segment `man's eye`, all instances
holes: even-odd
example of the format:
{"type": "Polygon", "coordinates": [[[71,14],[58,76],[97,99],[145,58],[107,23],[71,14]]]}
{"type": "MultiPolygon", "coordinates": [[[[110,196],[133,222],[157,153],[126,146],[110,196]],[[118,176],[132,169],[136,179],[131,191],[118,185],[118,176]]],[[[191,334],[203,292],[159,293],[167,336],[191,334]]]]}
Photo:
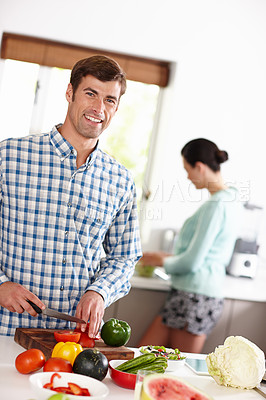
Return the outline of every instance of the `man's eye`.
{"type": "Polygon", "coordinates": [[[112,99],[108,99],[110,98],[106,99],[107,102],[111,104],[116,105],[116,102],[112,99]]]}
{"type": "Polygon", "coordinates": [[[92,96],[95,94],[93,92],[84,92],[87,94],[85,95],[92,96]]]}

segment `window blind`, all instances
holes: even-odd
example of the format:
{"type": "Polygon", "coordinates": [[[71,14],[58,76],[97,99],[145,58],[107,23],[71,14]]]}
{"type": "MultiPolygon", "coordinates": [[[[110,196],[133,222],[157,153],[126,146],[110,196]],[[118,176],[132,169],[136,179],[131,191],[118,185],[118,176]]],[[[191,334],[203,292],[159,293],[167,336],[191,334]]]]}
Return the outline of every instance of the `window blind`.
{"type": "Polygon", "coordinates": [[[6,59],[11,59],[28,62],[36,63],[40,65],[67,69],[71,69],[78,60],[97,54],[105,55],[115,59],[126,73],[127,79],[150,84],[155,84],[162,87],[166,87],[168,85],[171,63],[166,61],[135,56],[116,52],[106,51],[102,49],[81,46],[50,40],[28,36],[9,33],[4,32],[2,36],[1,49],[1,58],[6,59]]]}

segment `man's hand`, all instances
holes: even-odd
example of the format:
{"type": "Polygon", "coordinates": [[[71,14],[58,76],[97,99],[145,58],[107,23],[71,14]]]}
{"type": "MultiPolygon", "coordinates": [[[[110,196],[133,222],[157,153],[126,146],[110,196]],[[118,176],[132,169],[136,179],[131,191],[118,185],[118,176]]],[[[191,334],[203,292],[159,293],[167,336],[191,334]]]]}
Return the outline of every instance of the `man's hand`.
{"type": "MultiPolygon", "coordinates": [[[[96,337],[99,331],[101,323],[104,313],[104,301],[101,295],[94,291],[88,291],[82,296],[77,308],[76,313],[76,317],[80,318],[87,322],[89,320],[90,324],[89,325],[89,329],[88,336],[92,338],[96,337]]],[[[81,324],[81,330],[85,332],[86,324],[81,324]]]]}
{"type": "Polygon", "coordinates": [[[20,284],[8,281],[1,284],[0,287],[0,305],[6,308],[12,312],[22,313],[26,311],[34,317],[38,315],[36,312],[30,305],[26,300],[30,300],[42,309],[46,306],[41,302],[39,298],[20,284]]]}

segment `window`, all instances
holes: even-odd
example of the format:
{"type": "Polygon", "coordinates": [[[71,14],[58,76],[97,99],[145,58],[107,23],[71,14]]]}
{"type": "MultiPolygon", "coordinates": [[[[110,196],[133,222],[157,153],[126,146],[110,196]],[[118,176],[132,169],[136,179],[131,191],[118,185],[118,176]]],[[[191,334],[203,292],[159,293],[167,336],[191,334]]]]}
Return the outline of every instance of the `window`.
{"type": "MultiPolygon", "coordinates": [[[[0,124],[1,140],[8,137],[14,137],[25,136],[30,133],[35,134],[43,132],[49,132],[55,124],[63,123],[67,110],[67,102],[65,96],[66,89],[70,78],[70,70],[40,66],[36,64],[12,60],[5,60],[4,65],[4,71],[2,83],[0,90],[0,124]]],[[[153,128],[160,88],[158,85],[142,83],[128,80],[127,85],[127,90],[121,99],[119,109],[111,124],[101,137],[100,147],[128,168],[131,172],[136,183],[138,200],[140,201],[142,194],[143,179],[148,158],[148,150],[153,128]]]]}
{"type": "Polygon", "coordinates": [[[119,111],[112,122],[111,126],[101,139],[101,147],[131,170],[136,183],[139,202],[142,196],[142,184],[146,167],[149,163],[148,156],[148,150],[150,141],[154,142],[155,135],[154,122],[161,106],[159,99],[160,89],[168,86],[171,62],[114,52],[34,37],[4,32],[2,36],[1,49],[1,58],[6,60],[3,67],[5,71],[1,86],[0,80],[0,99],[1,103],[0,114],[0,139],[13,136],[23,136],[28,134],[49,131],[54,124],[64,121],[67,107],[67,103],[62,95],[65,91],[69,78],[70,70],[77,60],[96,54],[101,54],[114,58],[127,73],[128,87],[126,94],[122,97],[119,111]]]}
{"type": "Polygon", "coordinates": [[[158,85],[150,85],[138,82],[128,81],[126,93],[122,96],[118,112],[113,119],[111,124],[103,134],[103,140],[101,140],[101,147],[107,152],[128,168],[132,172],[135,182],[137,190],[138,201],[140,201],[142,194],[143,180],[148,158],[148,153],[149,145],[153,129],[160,89],[158,85]]]}
{"type": "Polygon", "coordinates": [[[70,75],[71,71],[67,69],[45,67],[41,66],[37,84],[36,97],[32,113],[32,119],[30,129],[30,133],[36,133],[49,132],[53,126],[59,123],[63,123],[66,115],[68,104],[65,97],[66,90],[70,79],[70,75]]]}
{"type": "Polygon", "coordinates": [[[0,140],[10,137],[18,137],[27,135],[29,133],[32,114],[32,109],[34,104],[36,84],[40,65],[11,60],[7,60],[4,62],[2,78],[0,82],[0,140]]]}

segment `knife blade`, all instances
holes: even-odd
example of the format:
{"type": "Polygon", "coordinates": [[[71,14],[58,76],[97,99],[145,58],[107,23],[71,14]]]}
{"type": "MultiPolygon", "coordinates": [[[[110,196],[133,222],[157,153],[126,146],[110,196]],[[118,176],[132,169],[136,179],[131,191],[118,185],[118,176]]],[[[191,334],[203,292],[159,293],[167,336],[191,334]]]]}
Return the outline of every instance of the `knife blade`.
{"type": "Polygon", "coordinates": [[[36,305],[36,304],[29,300],[26,301],[31,305],[31,306],[38,314],[42,314],[47,316],[59,319],[61,319],[78,323],[82,324],[86,324],[87,323],[83,320],[73,316],[48,308],[47,307],[43,310],[36,305]]]}
{"type": "Polygon", "coordinates": [[[154,271],[155,275],[156,275],[160,278],[167,281],[170,279],[170,276],[163,271],[162,269],[158,268],[157,267],[154,271]]]}

